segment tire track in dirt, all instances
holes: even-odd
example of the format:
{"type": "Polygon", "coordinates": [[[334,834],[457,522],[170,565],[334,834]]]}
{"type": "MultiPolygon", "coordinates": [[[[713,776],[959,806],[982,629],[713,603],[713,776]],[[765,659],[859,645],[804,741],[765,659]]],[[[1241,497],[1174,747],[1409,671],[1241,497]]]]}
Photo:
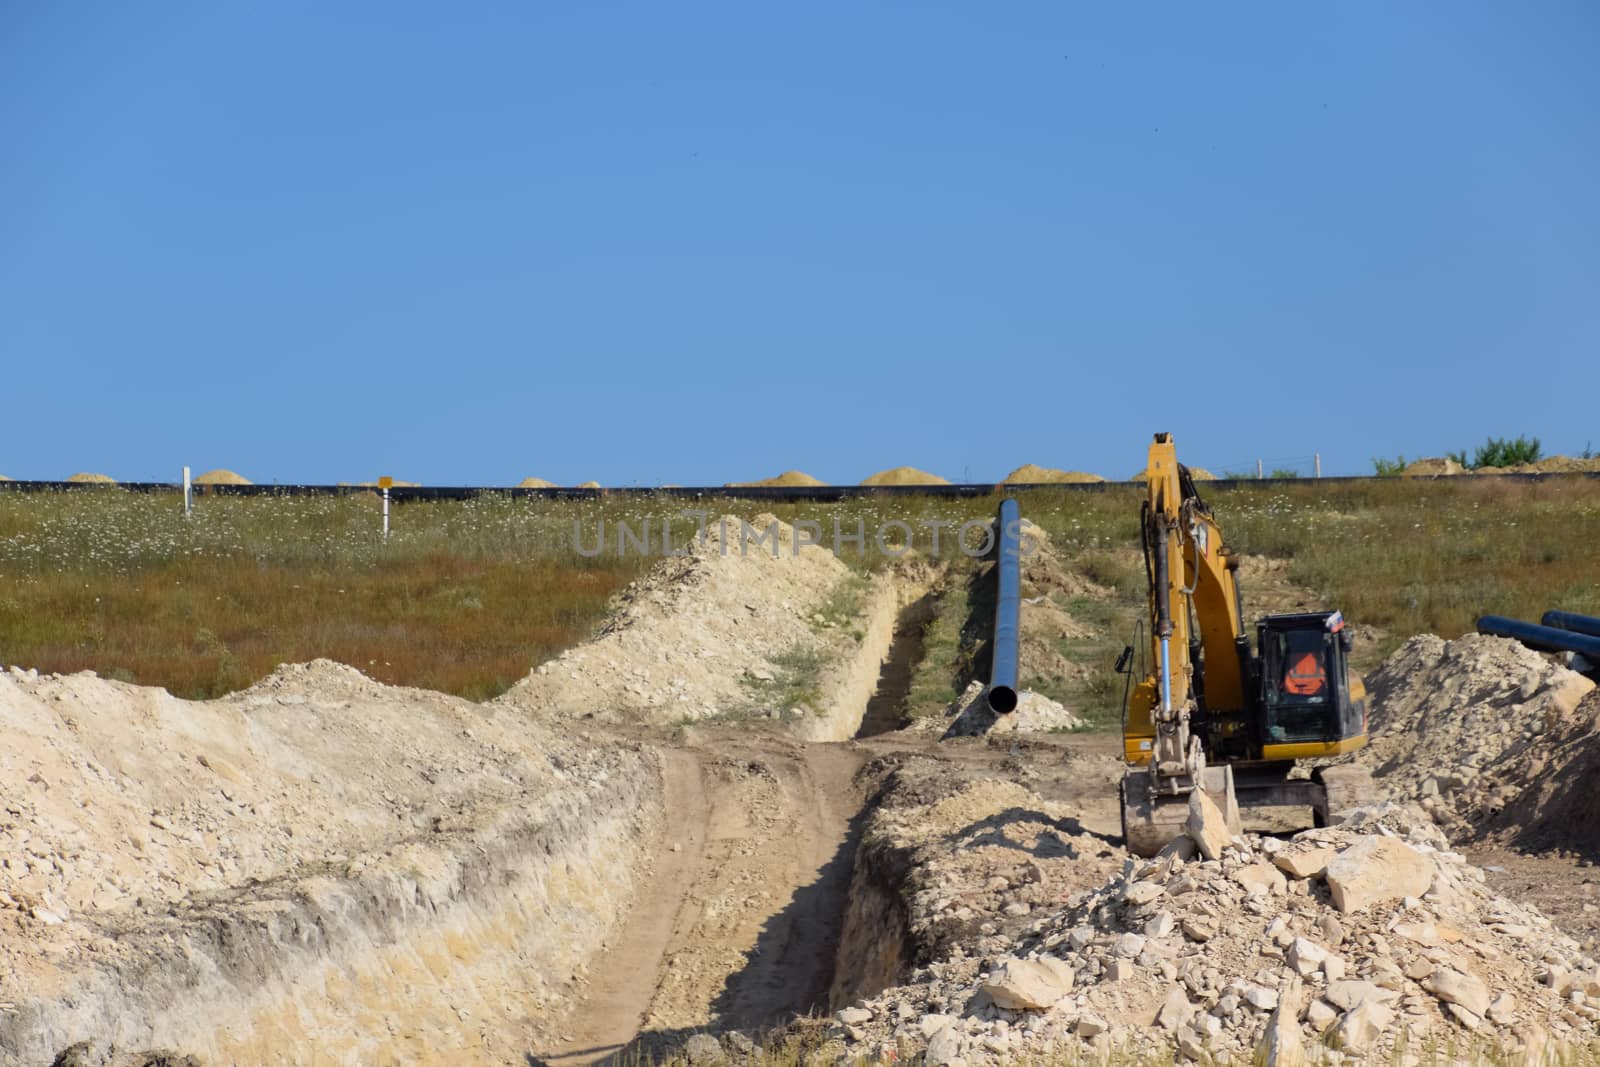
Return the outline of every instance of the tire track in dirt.
{"type": "Polygon", "coordinates": [[[798,742],[775,734],[729,730],[693,731],[685,746],[663,751],[668,816],[641,899],[619,937],[593,965],[587,992],[568,1018],[558,1045],[529,1059],[553,1067],[631,1060],[667,1052],[696,1032],[759,1031],[813,1010],[824,1011],[849,886],[862,799],[852,780],[866,757],[851,744],[798,742]]]}

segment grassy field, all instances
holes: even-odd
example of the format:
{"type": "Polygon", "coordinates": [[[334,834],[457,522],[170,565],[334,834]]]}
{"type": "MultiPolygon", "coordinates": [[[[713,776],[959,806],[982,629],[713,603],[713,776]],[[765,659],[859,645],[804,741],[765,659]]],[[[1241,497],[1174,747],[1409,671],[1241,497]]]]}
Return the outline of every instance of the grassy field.
{"type": "MultiPolygon", "coordinates": [[[[393,537],[381,542],[376,498],[208,498],[185,521],[175,496],[106,489],[51,493],[0,492],[0,662],[62,672],[87,668],[191,696],[211,696],[247,685],[277,664],[324,656],[350,663],[387,682],[425,686],[480,699],[502,691],[534,665],[594,632],[612,595],[650,564],[651,556],[615,551],[619,521],[636,533],[668,522],[679,545],[695,532],[683,501],[640,498],[563,502],[486,497],[470,502],[418,502],[395,507],[393,537]],[[592,558],[578,550],[593,551],[602,528],[606,549],[592,558]]],[[[1267,482],[1209,494],[1230,542],[1239,550],[1287,559],[1292,579],[1319,591],[1357,625],[1380,628],[1386,651],[1414,632],[1460,635],[1484,612],[1534,618],[1552,606],[1600,615],[1600,480],[1578,478],[1529,483],[1483,479],[1387,479],[1324,486],[1267,482]]],[[[1022,512],[1049,531],[1058,549],[1125,593],[1099,622],[1116,635],[1136,610],[1142,578],[1118,562],[1137,541],[1138,489],[1033,491],[1022,496],[1022,512]]],[[[919,550],[931,549],[928,519],[954,523],[992,515],[996,499],[880,498],[829,504],[703,503],[710,513],[816,520],[828,542],[835,519],[846,533],[865,526],[866,553],[847,543],[843,558],[864,570],[883,565],[871,533],[891,518],[912,523],[919,550]]],[[[953,660],[968,606],[958,588],[929,625],[926,665],[915,681],[912,703],[933,706],[954,690],[953,660]]],[[[952,558],[952,529],[942,530],[941,555],[952,558]]]]}

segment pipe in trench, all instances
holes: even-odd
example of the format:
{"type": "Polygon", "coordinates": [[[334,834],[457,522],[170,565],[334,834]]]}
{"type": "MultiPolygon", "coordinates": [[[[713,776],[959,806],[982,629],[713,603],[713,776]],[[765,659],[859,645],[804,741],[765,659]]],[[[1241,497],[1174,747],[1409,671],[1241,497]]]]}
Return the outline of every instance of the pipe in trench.
{"type": "Polygon", "coordinates": [[[1009,713],[1017,707],[1019,615],[1020,608],[1020,516],[1017,501],[1011,497],[1000,502],[997,514],[997,591],[992,646],[990,681],[986,696],[990,709],[999,714],[1009,713]]]}

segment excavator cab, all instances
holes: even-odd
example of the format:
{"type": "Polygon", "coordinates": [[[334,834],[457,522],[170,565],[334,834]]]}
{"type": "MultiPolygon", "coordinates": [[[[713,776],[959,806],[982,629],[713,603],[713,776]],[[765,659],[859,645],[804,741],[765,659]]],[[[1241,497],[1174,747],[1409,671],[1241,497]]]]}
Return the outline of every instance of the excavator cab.
{"type": "Polygon", "coordinates": [[[1365,695],[1358,680],[1353,693],[1346,661],[1353,640],[1339,612],[1315,612],[1272,616],[1259,621],[1257,673],[1260,712],[1258,745],[1262,760],[1294,759],[1336,755],[1359,748],[1366,736],[1365,695]]]}

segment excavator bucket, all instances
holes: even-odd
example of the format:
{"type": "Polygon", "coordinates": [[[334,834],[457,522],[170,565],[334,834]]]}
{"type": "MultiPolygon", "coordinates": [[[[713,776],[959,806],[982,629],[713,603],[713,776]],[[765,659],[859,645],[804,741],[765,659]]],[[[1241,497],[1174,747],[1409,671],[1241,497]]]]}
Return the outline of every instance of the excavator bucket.
{"type": "MultiPolygon", "coordinates": [[[[1152,796],[1150,774],[1146,768],[1132,768],[1125,774],[1121,787],[1122,826],[1126,847],[1135,855],[1146,857],[1154,856],[1171,841],[1184,834],[1190,808],[1188,795],[1170,796],[1152,796]]],[[[1236,835],[1242,831],[1242,823],[1235,793],[1231,765],[1204,768],[1198,785],[1222,812],[1230,832],[1236,835]]]]}

